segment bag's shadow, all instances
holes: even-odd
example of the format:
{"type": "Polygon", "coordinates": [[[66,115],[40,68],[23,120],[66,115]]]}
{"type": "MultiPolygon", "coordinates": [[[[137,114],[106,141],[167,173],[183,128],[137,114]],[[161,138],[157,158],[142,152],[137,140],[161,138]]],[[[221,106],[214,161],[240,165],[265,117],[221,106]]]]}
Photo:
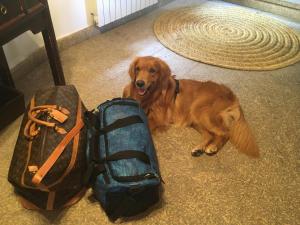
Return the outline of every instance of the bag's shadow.
{"type": "MultiPolygon", "coordinates": [[[[134,216],[128,217],[124,217],[120,218],[115,221],[114,221],[109,220],[114,223],[131,222],[135,221],[140,220],[146,217],[155,211],[160,209],[163,208],[166,203],[163,196],[164,191],[165,191],[163,186],[162,186],[159,191],[159,195],[160,197],[158,202],[152,206],[151,206],[143,212],[138,214],[134,216]]],[[[92,193],[88,196],[88,200],[92,203],[98,202],[93,193],[92,193]]],[[[100,203],[97,205],[99,206],[99,210],[103,210],[100,203]]]]}
{"type": "MultiPolygon", "coordinates": [[[[49,223],[53,224],[51,223],[59,223],[61,220],[66,214],[69,209],[69,207],[67,208],[65,208],[61,210],[47,211],[41,210],[39,211],[41,215],[45,217],[49,222],[49,223]]],[[[71,205],[70,207],[72,207],[71,205]]]]}

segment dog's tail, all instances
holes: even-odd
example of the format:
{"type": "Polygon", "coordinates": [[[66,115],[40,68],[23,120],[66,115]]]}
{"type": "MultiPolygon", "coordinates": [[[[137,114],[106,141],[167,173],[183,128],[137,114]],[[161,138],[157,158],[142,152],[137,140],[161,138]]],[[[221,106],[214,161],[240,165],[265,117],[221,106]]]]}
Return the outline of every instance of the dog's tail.
{"type": "Polygon", "coordinates": [[[230,107],[223,112],[222,115],[223,120],[226,125],[229,129],[229,139],[232,144],[236,146],[239,151],[244,153],[249,156],[257,158],[258,156],[259,158],[259,149],[257,145],[254,137],[248,124],[245,119],[241,108],[238,104],[233,105],[235,106],[230,107]]]}

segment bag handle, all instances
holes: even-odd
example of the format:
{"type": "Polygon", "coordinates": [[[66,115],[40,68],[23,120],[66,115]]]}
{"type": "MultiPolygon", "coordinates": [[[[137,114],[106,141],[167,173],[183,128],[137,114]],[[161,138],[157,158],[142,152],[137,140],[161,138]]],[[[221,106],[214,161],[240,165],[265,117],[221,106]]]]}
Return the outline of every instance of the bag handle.
{"type": "Polygon", "coordinates": [[[30,139],[34,137],[38,134],[40,130],[37,125],[42,125],[48,127],[53,127],[55,131],[61,134],[65,134],[67,133],[65,129],[61,127],[57,126],[58,125],[54,122],[49,122],[38,119],[39,116],[43,113],[47,113],[50,117],[54,119],[60,123],[64,123],[68,118],[68,116],[70,113],[67,109],[56,105],[40,105],[42,106],[38,106],[31,108],[28,112],[28,121],[25,126],[24,131],[24,135],[25,137],[30,139]]]}
{"type": "Polygon", "coordinates": [[[54,123],[47,122],[37,119],[37,115],[43,112],[44,112],[48,113],[51,117],[57,120],[58,122],[62,123],[68,118],[67,114],[68,116],[70,113],[68,110],[62,107],[60,107],[56,105],[40,105],[42,106],[38,106],[34,107],[28,111],[28,118],[38,124],[43,125],[49,127],[55,127],[56,124],[53,122],[54,123]]]}

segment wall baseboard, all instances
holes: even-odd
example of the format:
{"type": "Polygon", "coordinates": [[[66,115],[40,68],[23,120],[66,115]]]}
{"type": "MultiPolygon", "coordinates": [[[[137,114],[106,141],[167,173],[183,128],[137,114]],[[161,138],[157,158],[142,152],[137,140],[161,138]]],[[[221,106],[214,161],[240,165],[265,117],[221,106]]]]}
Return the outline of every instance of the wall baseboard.
{"type": "Polygon", "coordinates": [[[160,7],[165,5],[175,0],[159,0],[159,5],[160,7]]]}
{"type": "Polygon", "coordinates": [[[242,1],[238,0],[225,0],[225,1],[236,4],[248,7],[257,9],[263,11],[282,16],[299,23],[300,21],[300,12],[299,5],[295,4],[288,4],[284,1],[264,0],[246,0],[242,1]]]}

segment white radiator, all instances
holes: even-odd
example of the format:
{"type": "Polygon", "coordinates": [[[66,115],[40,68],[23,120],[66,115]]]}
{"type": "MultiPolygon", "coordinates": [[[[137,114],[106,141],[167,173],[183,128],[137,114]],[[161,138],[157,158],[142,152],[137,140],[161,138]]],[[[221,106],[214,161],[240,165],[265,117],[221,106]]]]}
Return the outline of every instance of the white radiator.
{"type": "Polygon", "coordinates": [[[112,23],[121,19],[125,17],[128,17],[133,14],[152,6],[156,5],[158,2],[158,0],[97,0],[97,19],[98,25],[100,28],[104,26],[112,23]]]}

